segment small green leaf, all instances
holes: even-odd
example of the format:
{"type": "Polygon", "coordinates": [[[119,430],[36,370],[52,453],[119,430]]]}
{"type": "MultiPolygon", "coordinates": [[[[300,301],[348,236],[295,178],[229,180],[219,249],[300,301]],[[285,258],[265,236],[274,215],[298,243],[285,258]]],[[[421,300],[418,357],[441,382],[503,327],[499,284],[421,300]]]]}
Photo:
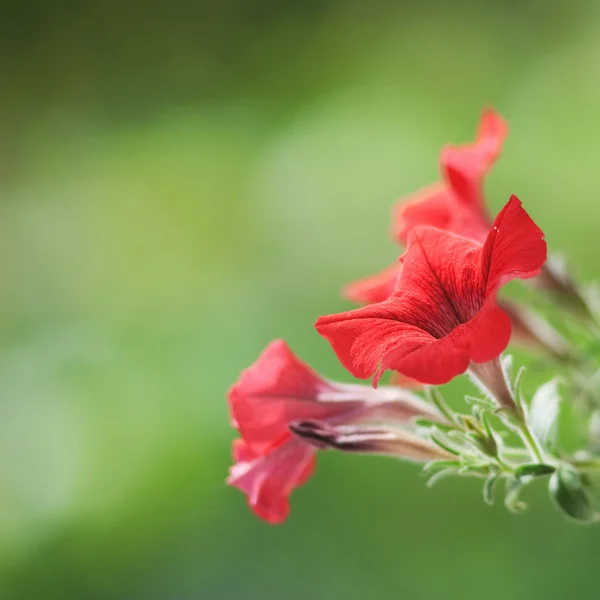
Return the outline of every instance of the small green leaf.
{"type": "Polygon", "coordinates": [[[483,411],[481,416],[481,420],[486,436],[494,441],[497,447],[501,448],[503,445],[502,437],[508,435],[508,432],[504,431],[498,431],[494,428],[493,424],[492,415],[487,411],[483,411]]]}
{"type": "Polygon", "coordinates": [[[456,468],[447,468],[439,471],[429,478],[427,482],[427,487],[431,487],[440,481],[447,478],[458,474],[456,468]]]}
{"type": "Polygon", "coordinates": [[[525,464],[520,466],[516,469],[514,473],[515,477],[519,479],[540,477],[546,475],[550,474],[555,472],[555,467],[550,465],[542,464],[525,464]]]}
{"type": "Polygon", "coordinates": [[[427,463],[423,466],[422,473],[428,475],[433,474],[441,470],[448,468],[457,468],[461,465],[459,461],[447,460],[437,460],[435,461],[431,461],[427,463]]]}
{"type": "Polygon", "coordinates": [[[494,492],[496,484],[500,476],[496,473],[491,473],[486,480],[483,487],[483,493],[484,501],[489,505],[493,505],[494,501],[494,492]]]}
{"type": "Polygon", "coordinates": [[[514,381],[514,396],[517,402],[520,403],[523,397],[522,391],[523,387],[524,376],[526,369],[523,365],[519,370],[516,377],[514,381]]]}
{"type": "Polygon", "coordinates": [[[512,479],[507,479],[505,491],[505,506],[511,513],[518,514],[527,508],[527,504],[519,500],[519,495],[524,486],[524,485],[519,479],[511,478],[512,479]]]}
{"type": "Polygon", "coordinates": [[[580,475],[575,468],[569,465],[560,465],[551,478],[549,484],[550,495],[559,509],[569,517],[579,523],[591,523],[598,520],[598,515],[594,510],[590,499],[584,486],[580,475]]]}
{"type": "Polygon", "coordinates": [[[462,465],[458,470],[458,474],[467,476],[484,477],[488,477],[490,470],[490,463],[468,463],[462,465]]]}
{"type": "Polygon", "coordinates": [[[475,434],[469,434],[468,437],[472,439],[472,443],[486,456],[495,459],[497,458],[499,448],[494,437],[486,437],[483,435],[475,436],[475,434]]]}
{"type": "Polygon", "coordinates": [[[427,387],[425,391],[427,397],[429,401],[433,403],[440,411],[451,422],[456,422],[456,416],[454,412],[447,404],[444,399],[442,394],[437,387],[427,387]]]}
{"type": "Polygon", "coordinates": [[[490,420],[489,412],[484,410],[481,414],[481,422],[486,432],[487,436],[491,438],[494,437],[494,433],[490,420]]]}
{"type": "Polygon", "coordinates": [[[458,431],[454,431],[448,432],[447,437],[459,447],[463,456],[470,454],[485,459],[489,454],[479,435],[472,433],[466,433],[462,431],[458,431]]]}
{"type": "Polygon", "coordinates": [[[413,422],[416,426],[426,428],[428,429],[434,427],[446,432],[454,429],[453,427],[445,424],[430,420],[424,417],[416,417],[413,422]]]}
{"type": "Polygon", "coordinates": [[[452,454],[459,456],[461,453],[461,449],[453,444],[451,439],[444,433],[437,428],[433,428],[430,435],[431,440],[440,447],[445,450],[452,454]]]}
{"type": "Polygon", "coordinates": [[[481,433],[481,427],[478,420],[474,417],[469,415],[460,415],[459,419],[462,426],[465,431],[470,432],[481,433]]]}
{"type": "Polygon", "coordinates": [[[558,379],[555,378],[539,387],[533,396],[528,416],[528,424],[531,432],[545,450],[553,453],[556,449],[557,436],[558,430],[558,421],[560,414],[560,408],[561,398],[558,391],[558,379]]]}
{"type": "Polygon", "coordinates": [[[485,408],[496,409],[496,404],[487,398],[481,398],[469,395],[465,395],[464,398],[467,403],[472,405],[481,407],[485,408]]]}

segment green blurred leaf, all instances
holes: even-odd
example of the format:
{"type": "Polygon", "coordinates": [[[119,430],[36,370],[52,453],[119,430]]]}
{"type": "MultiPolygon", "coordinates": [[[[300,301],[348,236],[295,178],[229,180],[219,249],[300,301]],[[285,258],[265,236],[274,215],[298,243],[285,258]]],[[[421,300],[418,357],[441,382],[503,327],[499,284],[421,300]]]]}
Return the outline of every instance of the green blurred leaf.
{"type": "Polygon", "coordinates": [[[422,473],[426,475],[434,474],[439,471],[448,468],[457,468],[461,465],[459,461],[447,460],[438,460],[429,462],[423,466],[422,473]]]}
{"type": "Polygon", "coordinates": [[[518,514],[527,508],[527,504],[519,499],[519,495],[524,487],[522,481],[516,478],[511,478],[506,480],[505,497],[505,506],[511,513],[518,514]]]}
{"type": "Polygon", "coordinates": [[[472,433],[466,433],[462,431],[457,431],[456,430],[448,432],[447,437],[458,444],[460,444],[461,454],[464,456],[470,455],[486,462],[489,462],[490,450],[485,445],[484,441],[479,435],[472,433]]]}
{"type": "Polygon", "coordinates": [[[498,407],[488,398],[483,398],[477,397],[470,395],[465,395],[464,398],[467,403],[472,405],[481,407],[486,408],[495,409],[498,407]]]}
{"type": "Polygon", "coordinates": [[[426,388],[425,392],[427,399],[435,405],[439,409],[441,413],[445,416],[452,422],[457,422],[455,413],[448,405],[445,401],[442,394],[438,388],[430,386],[426,388]]]}
{"type": "Polygon", "coordinates": [[[513,384],[514,390],[514,395],[517,405],[521,403],[523,396],[522,388],[523,389],[524,376],[526,369],[523,365],[519,370],[513,384]]]}
{"type": "Polygon", "coordinates": [[[560,411],[561,397],[558,391],[559,380],[555,378],[539,387],[533,396],[530,408],[528,412],[528,425],[532,433],[544,449],[552,453],[556,452],[558,427],[558,422],[560,415],[560,411]]]}
{"type": "Polygon", "coordinates": [[[581,477],[575,468],[569,465],[560,465],[551,478],[549,484],[549,489],[551,497],[559,509],[569,517],[579,523],[591,523],[597,521],[598,515],[594,510],[589,496],[583,484],[581,477]]]}
{"type": "Polygon", "coordinates": [[[428,430],[435,427],[442,431],[446,432],[451,431],[455,428],[452,427],[443,423],[435,422],[423,417],[418,417],[414,419],[414,423],[417,427],[421,427],[428,430]]]}
{"type": "Polygon", "coordinates": [[[431,487],[440,481],[454,475],[458,475],[458,471],[454,468],[448,467],[450,468],[443,469],[439,471],[429,478],[427,482],[427,486],[431,487]]]}
{"type": "Polygon", "coordinates": [[[455,455],[459,456],[461,453],[461,448],[452,443],[452,440],[443,432],[436,428],[434,428],[431,433],[431,440],[440,447],[445,450],[455,455]]]}
{"type": "Polygon", "coordinates": [[[489,505],[493,505],[494,501],[494,493],[497,482],[499,478],[499,474],[495,473],[491,473],[486,480],[483,487],[483,493],[484,501],[489,505]]]}
{"type": "Polygon", "coordinates": [[[522,465],[516,469],[514,475],[519,479],[540,477],[546,475],[551,474],[555,472],[555,467],[550,465],[542,464],[526,464],[522,465]]]}

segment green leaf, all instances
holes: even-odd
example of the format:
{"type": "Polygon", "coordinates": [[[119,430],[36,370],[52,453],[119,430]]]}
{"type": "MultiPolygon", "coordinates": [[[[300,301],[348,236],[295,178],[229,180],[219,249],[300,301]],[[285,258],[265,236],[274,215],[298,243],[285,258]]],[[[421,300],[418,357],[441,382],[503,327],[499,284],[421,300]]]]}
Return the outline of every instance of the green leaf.
{"type": "Polygon", "coordinates": [[[494,409],[498,406],[488,398],[481,398],[469,395],[465,395],[464,398],[467,403],[472,405],[481,407],[486,408],[494,409]]]}
{"type": "Polygon", "coordinates": [[[526,371],[526,367],[522,366],[519,370],[516,377],[514,381],[514,397],[519,405],[523,397],[523,392],[522,394],[523,387],[524,375],[526,371]]]}
{"type": "Polygon", "coordinates": [[[461,466],[458,470],[458,474],[468,476],[483,477],[487,477],[490,472],[490,463],[478,463],[474,462],[472,463],[466,463],[461,466]]]}
{"type": "Polygon", "coordinates": [[[478,435],[455,430],[455,431],[448,432],[447,437],[459,447],[462,456],[465,457],[469,455],[478,457],[481,459],[488,461],[489,452],[478,435]]]}
{"type": "Polygon", "coordinates": [[[502,456],[505,449],[505,445],[502,436],[507,434],[509,432],[499,432],[494,429],[491,414],[487,411],[483,411],[481,418],[481,420],[486,435],[489,440],[488,447],[494,446],[496,456],[502,456]]]}
{"type": "Polygon", "coordinates": [[[433,428],[430,435],[431,440],[440,447],[445,450],[452,454],[459,456],[461,453],[461,448],[456,446],[448,436],[437,428],[433,428]]]}
{"type": "Polygon", "coordinates": [[[484,501],[489,505],[493,505],[494,501],[494,492],[496,484],[499,478],[499,474],[495,473],[491,473],[486,480],[483,487],[483,493],[484,501]]]}
{"type": "Polygon", "coordinates": [[[531,406],[528,412],[528,425],[532,434],[544,449],[552,453],[556,452],[558,427],[558,420],[560,416],[560,410],[561,398],[558,392],[558,386],[559,382],[556,378],[539,387],[532,399],[531,406]]]}
{"type": "Polygon", "coordinates": [[[515,477],[521,480],[525,478],[531,478],[540,477],[546,475],[551,474],[555,472],[555,467],[550,465],[542,464],[525,464],[520,466],[516,469],[514,473],[515,477]]]}
{"type": "Polygon", "coordinates": [[[560,465],[551,478],[549,484],[549,489],[551,497],[559,509],[570,518],[581,524],[587,523],[591,523],[598,520],[598,515],[594,510],[590,499],[584,486],[580,475],[575,468],[570,465],[560,465]]]}
{"type": "Polygon", "coordinates": [[[483,411],[481,414],[481,422],[488,437],[493,438],[495,433],[492,427],[490,420],[490,416],[488,411],[483,411]]]}
{"type": "Polygon", "coordinates": [[[447,468],[439,471],[429,478],[426,485],[429,487],[431,487],[443,479],[453,476],[458,474],[456,468],[447,468]]]}
{"type": "Polygon", "coordinates": [[[454,412],[448,405],[445,401],[442,394],[438,388],[429,386],[425,389],[425,393],[428,400],[434,404],[444,416],[446,416],[450,422],[456,423],[456,416],[454,412]]]}
{"type": "Polygon", "coordinates": [[[429,478],[426,485],[430,487],[441,480],[447,477],[458,474],[458,469],[460,465],[460,461],[444,460],[439,460],[437,461],[432,461],[424,465],[422,470],[422,474],[429,478]]]}
{"type": "Polygon", "coordinates": [[[459,419],[463,429],[468,432],[472,432],[479,433],[481,432],[481,427],[479,421],[475,417],[468,415],[460,415],[459,419]]]}
{"type": "Polygon", "coordinates": [[[454,468],[458,469],[460,465],[460,461],[446,460],[438,460],[434,461],[430,461],[423,466],[422,473],[428,475],[434,474],[439,471],[448,468],[454,468]]]}
{"type": "Polygon", "coordinates": [[[454,427],[445,424],[430,420],[424,417],[416,417],[413,422],[416,426],[424,428],[429,429],[433,427],[437,428],[445,432],[450,431],[454,429],[454,427]]]}
{"type": "Polygon", "coordinates": [[[511,513],[518,514],[527,508],[527,504],[519,500],[519,495],[524,486],[521,480],[514,478],[507,479],[505,491],[505,506],[511,513]]]}

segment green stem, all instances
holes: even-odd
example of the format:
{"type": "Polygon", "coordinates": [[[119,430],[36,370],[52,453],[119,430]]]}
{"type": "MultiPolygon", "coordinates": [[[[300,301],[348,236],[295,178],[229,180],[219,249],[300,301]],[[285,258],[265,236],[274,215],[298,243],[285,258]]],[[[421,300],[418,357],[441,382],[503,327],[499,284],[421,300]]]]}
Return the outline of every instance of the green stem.
{"type": "Polygon", "coordinates": [[[583,460],[576,460],[570,461],[570,464],[579,470],[588,471],[600,471],[600,458],[591,459],[583,460]]]}
{"type": "Polygon", "coordinates": [[[502,469],[503,472],[508,473],[513,473],[515,469],[503,461],[499,455],[498,453],[495,458],[498,463],[502,469]]]}
{"type": "Polygon", "coordinates": [[[519,425],[519,432],[522,439],[525,445],[530,451],[539,464],[544,464],[544,459],[542,453],[539,447],[537,442],[531,433],[526,423],[521,418],[519,425]]]}

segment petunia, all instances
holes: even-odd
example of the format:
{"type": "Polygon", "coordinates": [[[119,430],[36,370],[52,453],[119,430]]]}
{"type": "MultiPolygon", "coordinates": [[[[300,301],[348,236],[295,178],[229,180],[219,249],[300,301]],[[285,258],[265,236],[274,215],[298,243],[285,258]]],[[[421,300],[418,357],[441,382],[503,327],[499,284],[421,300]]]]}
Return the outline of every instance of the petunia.
{"type": "MultiPolygon", "coordinates": [[[[485,178],[500,155],[508,130],[507,122],[493,109],[487,109],[482,112],[475,140],[472,144],[444,146],[440,155],[441,182],[428,186],[407,197],[396,202],[392,209],[392,235],[400,244],[405,244],[412,229],[419,226],[433,226],[482,242],[486,239],[491,223],[491,217],[482,191],[485,178]]],[[[535,287],[551,293],[573,311],[593,320],[593,315],[584,296],[563,261],[552,255],[532,282],[535,287]]]]}
{"type": "MultiPolygon", "coordinates": [[[[427,384],[443,384],[467,370],[471,364],[483,375],[490,370],[475,366],[496,360],[509,343],[511,331],[510,317],[497,305],[496,296],[499,288],[512,279],[533,277],[538,274],[546,258],[546,246],[543,233],[524,210],[519,199],[513,196],[495,219],[483,244],[431,227],[421,227],[411,230],[408,241],[408,248],[402,259],[403,267],[393,295],[385,301],[344,313],[321,317],[315,324],[318,332],[328,339],[342,364],[358,379],[372,378],[375,387],[384,371],[393,370],[427,384]]],[[[499,402],[510,403],[506,390],[498,390],[504,397],[499,402]]]]}
{"type": "MultiPolygon", "coordinates": [[[[511,321],[512,328],[511,341],[538,351],[551,357],[559,362],[570,361],[575,357],[575,353],[566,340],[545,320],[533,311],[519,303],[501,298],[497,303],[508,315],[511,321]]],[[[384,301],[393,295],[402,269],[402,263],[398,261],[377,274],[353,282],[345,286],[342,291],[343,297],[358,304],[371,304],[384,301]]],[[[419,383],[406,377],[402,377],[396,372],[391,380],[407,387],[413,388],[419,383]]]]}
{"type": "Polygon", "coordinates": [[[507,125],[503,118],[493,110],[487,109],[482,114],[474,143],[456,146],[450,145],[443,148],[440,157],[440,165],[443,181],[426,187],[412,195],[397,202],[393,209],[393,235],[401,243],[406,243],[410,230],[415,227],[426,225],[440,228],[483,242],[487,235],[491,221],[483,194],[483,181],[500,154],[507,132],[507,125]]]}
{"type": "MultiPolygon", "coordinates": [[[[229,391],[228,398],[233,424],[242,436],[233,443],[234,464],[231,468],[227,482],[245,492],[251,509],[259,516],[270,523],[281,523],[289,513],[289,497],[292,491],[304,483],[314,470],[317,447],[314,440],[307,440],[289,430],[292,423],[319,422],[321,427],[354,427],[372,422],[406,425],[414,416],[423,415],[436,421],[442,418],[436,409],[407,390],[390,387],[376,390],[364,385],[334,383],[323,378],[295,356],[284,341],[277,340],[268,345],[257,361],[243,373],[238,381],[229,391]]],[[[431,460],[440,454],[434,446],[430,454],[431,460]]],[[[413,458],[414,452],[406,458],[413,458]]]]}

